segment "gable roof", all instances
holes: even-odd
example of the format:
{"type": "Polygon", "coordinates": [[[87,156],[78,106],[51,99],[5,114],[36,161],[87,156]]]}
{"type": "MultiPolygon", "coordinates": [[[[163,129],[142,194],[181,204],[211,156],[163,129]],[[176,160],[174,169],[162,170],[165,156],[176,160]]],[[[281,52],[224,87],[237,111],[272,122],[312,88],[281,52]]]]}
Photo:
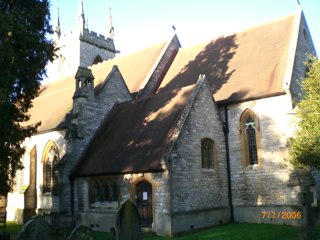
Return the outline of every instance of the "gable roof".
{"type": "Polygon", "coordinates": [[[77,177],[132,173],[155,172],[164,170],[163,159],[171,150],[172,145],[177,136],[177,128],[181,130],[181,119],[188,116],[184,114],[187,104],[193,101],[197,92],[194,91],[197,84],[151,96],[137,100],[121,103],[115,106],[96,132],[76,165],[71,172],[71,177],[77,177]]]}
{"type": "MultiPolygon", "coordinates": [[[[29,125],[41,121],[41,125],[38,129],[39,132],[47,131],[53,129],[62,128],[66,127],[66,123],[68,120],[68,115],[72,109],[73,105],[73,101],[72,99],[75,89],[75,80],[73,75],[69,77],[52,82],[42,88],[38,97],[33,100],[33,107],[28,111],[31,117],[29,121],[24,124],[29,125]]],[[[129,55],[108,60],[90,67],[95,78],[95,89],[100,89],[108,79],[108,75],[112,72],[113,67],[117,65],[123,77],[128,88],[131,93],[135,92],[143,88],[146,82],[145,78],[149,77],[148,73],[153,70],[157,61],[159,54],[163,53],[166,42],[164,42],[129,55]]]]}
{"type": "Polygon", "coordinates": [[[145,79],[149,77],[149,73],[153,71],[154,69],[160,54],[162,53],[166,45],[166,41],[161,43],[153,46],[131,54],[118,57],[103,62],[96,65],[92,65],[91,68],[96,80],[104,79],[111,70],[114,65],[117,65],[129,89],[130,93],[134,93],[138,91],[143,88],[147,81],[145,79]]]}
{"type": "Polygon", "coordinates": [[[157,92],[162,92],[190,85],[195,83],[196,76],[200,74],[205,74],[209,82],[213,94],[217,102],[235,102],[270,96],[284,93],[283,84],[285,74],[288,61],[290,45],[294,36],[294,29],[295,17],[301,16],[291,15],[258,27],[252,28],[246,31],[227,36],[223,36],[208,42],[187,48],[181,48],[166,75],[157,92]]]}

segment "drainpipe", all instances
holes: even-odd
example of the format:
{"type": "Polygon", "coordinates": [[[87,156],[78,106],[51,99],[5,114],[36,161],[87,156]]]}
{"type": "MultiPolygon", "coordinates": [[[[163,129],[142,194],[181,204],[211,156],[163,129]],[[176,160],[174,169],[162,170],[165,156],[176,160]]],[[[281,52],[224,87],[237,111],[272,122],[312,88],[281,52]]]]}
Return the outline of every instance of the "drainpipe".
{"type": "Polygon", "coordinates": [[[74,179],[73,177],[69,177],[69,180],[71,188],[70,187],[71,195],[71,201],[70,205],[71,207],[71,211],[72,219],[74,219],[74,179]]]}
{"type": "Polygon", "coordinates": [[[230,215],[231,213],[230,220],[232,222],[234,222],[234,211],[232,203],[232,199],[231,178],[230,159],[229,144],[229,130],[228,113],[228,109],[226,105],[224,105],[225,120],[224,125],[224,132],[226,148],[226,152],[227,168],[228,187],[228,197],[230,209],[230,215]]]}

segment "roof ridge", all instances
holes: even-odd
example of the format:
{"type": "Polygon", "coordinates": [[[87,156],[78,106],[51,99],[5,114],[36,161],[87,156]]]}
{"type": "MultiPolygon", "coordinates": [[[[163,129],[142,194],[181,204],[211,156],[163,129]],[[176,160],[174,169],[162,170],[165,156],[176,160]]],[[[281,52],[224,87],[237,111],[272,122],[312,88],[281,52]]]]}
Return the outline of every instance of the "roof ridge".
{"type": "Polygon", "coordinates": [[[220,34],[218,33],[216,36],[210,37],[206,40],[200,42],[196,44],[180,48],[182,49],[186,49],[191,48],[195,46],[201,45],[209,42],[223,37],[224,38],[232,36],[238,34],[240,34],[255,30],[265,26],[271,25],[277,22],[283,21],[292,17],[294,17],[296,18],[298,14],[296,11],[295,13],[291,13],[284,16],[281,16],[275,19],[272,19],[264,22],[258,23],[256,25],[244,27],[239,29],[240,30],[232,30],[223,34],[224,33],[220,34]]]}

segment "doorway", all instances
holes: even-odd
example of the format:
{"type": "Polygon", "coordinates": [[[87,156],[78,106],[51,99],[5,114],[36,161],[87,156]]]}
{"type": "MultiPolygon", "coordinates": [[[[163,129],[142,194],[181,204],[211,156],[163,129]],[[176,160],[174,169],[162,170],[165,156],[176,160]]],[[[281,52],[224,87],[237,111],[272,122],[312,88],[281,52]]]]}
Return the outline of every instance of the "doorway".
{"type": "Polygon", "coordinates": [[[152,204],[152,184],[146,181],[140,181],[136,186],[136,202],[137,208],[139,212],[141,220],[141,226],[146,227],[150,227],[153,221],[152,204]]]}

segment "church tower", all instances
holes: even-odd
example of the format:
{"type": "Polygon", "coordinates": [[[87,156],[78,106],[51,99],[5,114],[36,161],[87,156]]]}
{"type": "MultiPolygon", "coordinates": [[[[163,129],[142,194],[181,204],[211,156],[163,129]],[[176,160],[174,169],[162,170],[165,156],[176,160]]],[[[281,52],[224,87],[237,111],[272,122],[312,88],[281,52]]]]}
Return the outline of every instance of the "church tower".
{"type": "MultiPolygon", "coordinates": [[[[57,4],[57,8],[53,40],[58,49],[56,58],[48,68],[47,74],[50,80],[60,79],[69,76],[75,75],[79,66],[83,67],[87,67],[92,65],[114,57],[117,52],[114,45],[113,33],[106,37],[105,36],[89,30],[85,19],[84,2],[83,0],[79,0],[78,15],[77,13],[76,24],[75,30],[67,34],[61,34],[60,24],[59,9],[58,2],[57,4]]],[[[109,18],[109,23],[112,21],[109,18]]]]}

